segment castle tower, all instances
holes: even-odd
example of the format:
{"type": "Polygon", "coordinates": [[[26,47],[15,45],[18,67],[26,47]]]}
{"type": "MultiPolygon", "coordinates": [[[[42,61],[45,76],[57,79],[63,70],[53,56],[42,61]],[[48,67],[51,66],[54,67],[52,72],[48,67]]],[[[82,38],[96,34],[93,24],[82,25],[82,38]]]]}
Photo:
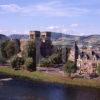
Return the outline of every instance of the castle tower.
{"type": "Polygon", "coordinates": [[[41,38],[44,43],[46,40],[52,41],[51,40],[51,32],[41,32],[41,38]]]}
{"type": "Polygon", "coordinates": [[[30,37],[30,41],[31,41],[35,42],[36,48],[36,64],[39,62],[40,58],[40,43],[41,45],[40,36],[40,31],[30,31],[29,33],[30,37]]]}
{"type": "Polygon", "coordinates": [[[40,31],[31,31],[29,33],[31,41],[32,40],[36,40],[34,39],[40,38],[40,31]]]}
{"type": "Polygon", "coordinates": [[[41,32],[41,55],[44,57],[48,56],[52,54],[52,47],[53,49],[52,45],[51,36],[51,32],[41,32]]]}

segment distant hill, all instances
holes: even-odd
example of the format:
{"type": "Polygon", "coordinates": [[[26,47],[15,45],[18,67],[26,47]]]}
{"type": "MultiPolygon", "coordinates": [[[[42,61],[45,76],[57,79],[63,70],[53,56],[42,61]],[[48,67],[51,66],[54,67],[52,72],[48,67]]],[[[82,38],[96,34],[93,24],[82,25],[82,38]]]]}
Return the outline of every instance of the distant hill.
{"type": "Polygon", "coordinates": [[[2,34],[0,34],[0,40],[5,40],[10,39],[8,37],[2,34]]]}
{"type": "MultiPolygon", "coordinates": [[[[100,46],[100,35],[94,35],[84,36],[72,35],[60,33],[54,32],[52,32],[51,37],[54,45],[63,45],[61,44],[65,45],[68,44],[69,45],[73,45],[74,41],[78,41],[79,44],[81,45],[81,44],[85,45],[100,46]]],[[[18,34],[13,34],[9,36],[9,38],[14,39],[29,39],[29,35],[21,34],[22,35],[18,34]]]]}
{"type": "Polygon", "coordinates": [[[13,34],[9,36],[9,38],[14,39],[28,39],[29,37],[29,35],[23,34],[13,34]]]}

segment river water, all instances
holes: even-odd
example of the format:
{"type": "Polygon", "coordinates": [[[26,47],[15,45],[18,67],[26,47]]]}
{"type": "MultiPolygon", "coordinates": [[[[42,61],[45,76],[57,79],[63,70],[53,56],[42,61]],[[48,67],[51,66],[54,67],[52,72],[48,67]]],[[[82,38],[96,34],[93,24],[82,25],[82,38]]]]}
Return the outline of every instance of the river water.
{"type": "Polygon", "coordinates": [[[87,88],[83,87],[66,87],[58,85],[48,84],[33,82],[29,82],[21,79],[17,79],[15,78],[11,80],[6,80],[0,81],[0,100],[100,100],[100,89],[87,88]]]}

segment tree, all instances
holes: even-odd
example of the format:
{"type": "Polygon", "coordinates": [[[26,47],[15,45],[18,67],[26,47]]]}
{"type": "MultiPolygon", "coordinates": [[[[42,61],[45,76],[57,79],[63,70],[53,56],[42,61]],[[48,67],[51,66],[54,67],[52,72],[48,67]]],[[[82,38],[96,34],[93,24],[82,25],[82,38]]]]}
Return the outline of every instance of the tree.
{"type": "Polygon", "coordinates": [[[27,56],[31,58],[32,58],[33,62],[33,69],[32,67],[33,71],[36,71],[36,46],[34,41],[29,41],[27,45],[27,49],[26,47],[27,51],[27,56]]]}
{"type": "Polygon", "coordinates": [[[9,40],[5,40],[7,41],[3,41],[1,44],[1,51],[2,57],[7,58],[6,48],[9,42],[9,40]]]}
{"type": "Polygon", "coordinates": [[[13,56],[18,53],[18,51],[16,47],[17,47],[15,42],[13,41],[9,41],[9,42],[5,48],[7,56],[7,58],[11,58],[13,56]]]}
{"type": "Polygon", "coordinates": [[[66,61],[67,63],[70,52],[71,49],[70,48],[66,48],[66,61]]]}
{"type": "Polygon", "coordinates": [[[8,41],[4,41],[1,45],[1,52],[3,57],[6,58],[10,58],[16,54],[18,53],[18,49],[16,45],[16,42],[15,41],[11,41],[7,40],[8,41]]]}
{"type": "Polygon", "coordinates": [[[77,61],[78,57],[79,49],[76,42],[75,43],[75,66],[77,69],[77,61]]]}

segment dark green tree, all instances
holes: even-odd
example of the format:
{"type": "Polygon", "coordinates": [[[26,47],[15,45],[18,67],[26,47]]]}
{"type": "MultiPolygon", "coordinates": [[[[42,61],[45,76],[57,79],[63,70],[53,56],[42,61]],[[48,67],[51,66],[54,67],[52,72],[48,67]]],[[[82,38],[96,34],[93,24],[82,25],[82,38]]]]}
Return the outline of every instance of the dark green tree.
{"type": "Polygon", "coordinates": [[[5,48],[6,52],[7,58],[11,58],[13,56],[18,53],[17,47],[15,42],[13,41],[9,41],[9,42],[5,48]]]}
{"type": "Polygon", "coordinates": [[[1,45],[1,53],[3,57],[8,59],[9,58],[10,58],[19,52],[18,51],[17,45],[15,41],[5,40],[7,41],[4,41],[1,45]]]}
{"type": "Polygon", "coordinates": [[[26,47],[27,51],[27,56],[33,59],[33,65],[32,70],[35,71],[36,71],[36,46],[34,41],[29,41],[27,45],[27,49],[26,47]]]}
{"type": "Polygon", "coordinates": [[[75,59],[74,63],[75,61],[75,67],[77,70],[77,61],[79,53],[79,49],[75,40],[75,56],[74,61],[75,59]]]}
{"type": "Polygon", "coordinates": [[[6,48],[9,42],[9,40],[5,40],[7,41],[3,41],[1,44],[1,51],[2,57],[7,58],[7,55],[6,48]]]}

